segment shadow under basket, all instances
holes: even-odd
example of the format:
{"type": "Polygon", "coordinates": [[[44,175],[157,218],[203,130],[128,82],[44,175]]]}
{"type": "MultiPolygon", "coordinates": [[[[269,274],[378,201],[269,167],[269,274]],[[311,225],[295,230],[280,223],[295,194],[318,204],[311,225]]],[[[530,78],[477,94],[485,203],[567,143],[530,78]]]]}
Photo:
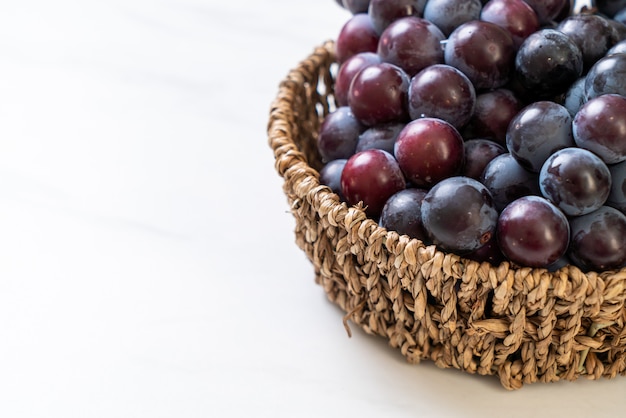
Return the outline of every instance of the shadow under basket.
{"type": "Polygon", "coordinates": [[[502,385],[508,389],[517,389],[528,383],[565,380],[610,378],[626,374],[626,270],[584,273],[574,266],[567,266],[555,272],[539,269],[515,267],[506,262],[498,266],[468,260],[382,228],[359,207],[348,207],[327,187],[319,183],[319,171],[322,165],[316,146],[316,138],[321,121],[333,108],[333,77],[337,69],[332,41],[318,47],[283,79],[272,105],[268,127],[268,139],[275,156],[275,167],[284,180],[284,190],[294,218],[296,242],[313,264],[316,282],[323,288],[329,299],[345,311],[344,323],[349,333],[348,320],[360,327],[367,333],[382,336],[412,364],[427,358],[441,368],[454,368],[470,373],[498,376],[502,385]]]}

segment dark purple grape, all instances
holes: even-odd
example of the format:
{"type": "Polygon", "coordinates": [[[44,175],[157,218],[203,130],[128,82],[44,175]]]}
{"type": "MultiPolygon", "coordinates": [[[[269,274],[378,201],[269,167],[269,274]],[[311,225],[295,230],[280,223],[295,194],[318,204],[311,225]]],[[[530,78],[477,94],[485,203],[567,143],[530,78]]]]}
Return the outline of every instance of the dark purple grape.
{"type": "Polygon", "coordinates": [[[474,87],[470,80],[459,70],[451,66],[443,64],[436,64],[425,68],[414,76],[411,80],[408,91],[408,108],[409,114],[412,119],[427,117],[442,119],[459,129],[469,121],[473,114],[476,101],[476,95],[474,87]]]}
{"type": "Polygon", "coordinates": [[[369,14],[361,13],[352,16],[342,27],[336,40],[335,46],[337,62],[340,64],[356,54],[362,52],[376,52],[379,40],[379,36],[372,24],[369,14]]]}
{"type": "Polygon", "coordinates": [[[508,153],[493,158],[487,165],[484,170],[480,180],[487,188],[490,192],[493,198],[495,207],[498,211],[502,211],[508,204],[519,198],[530,195],[540,195],[538,174],[529,171],[525,169],[508,153]]]}
{"type": "Polygon", "coordinates": [[[518,50],[515,60],[515,67],[519,81],[524,87],[540,97],[549,97],[565,92],[573,82],[577,80],[583,74],[583,58],[581,50],[568,36],[561,32],[553,29],[542,29],[528,36],[518,50]]]}
{"type": "Polygon", "coordinates": [[[344,7],[349,11],[354,14],[367,13],[369,8],[370,0],[343,0],[342,2],[344,7]]]}
{"type": "Polygon", "coordinates": [[[371,0],[369,10],[368,12],[378,33],[380,34],[393,22],[403,17],[412,16],[422,17],[425,5],[428,0],[371,0]]]}
{"type": "Polygon", "coordinates": [[[580,14],[567,17],[555,29],[564,33],[578,46],[582,53],[584,67],[583,71],[590,68],[595,62],[604,56],[607,52],[616,42],[616,35],[615,30],[604,17],[598,15],[588,14],[580,14]]]}
{"type": "Polygon", "coordinates": [[[607,52],[607,56],[615,54],[622,54],[626,53],[626,40],[622,40],[616,44],[611,48],[607,52]]]}
{"type": "Polygon", "coordinates": [[[464,147],[463,138],[453,126],[443,120],[432,118],[421,118],[408,123],[400,133],[396,141],[394,154],[406,178],[418,187],[429,187],[448,177],[455,176],[460,172],[464,158],[464,147]]]}
{"type": "Polygon", "coordinates": [[[512,120],[507,131],[506,139],[507,149],[516,160],[526,169],[535,172],[539,172],[542,166],[549,156],[558,150],[575,145],[572,133],[572,117],[566,108],[554,102],[548,101],[538,101],[523,108],[512,120]]]}
{"type": "Polygon", "coordinates": [[[626,7],[626,0],[596,0],[596,4],[599,11],[603,14],[609,17],[613,17],[620,11],[626,7]]]}
{"type": "Polygon", "coordinates": [[[507,258],[518,265],[532,267],[546,267],[554,263],[565,254],[569,243],[569,225],[566,216],[556,207],[546,199],[536,196],[525,196],[510,203],[501,213],[498,221],[497,234],[498,242],[502,251],[507,258]]]}
{"type": "Polygon", "coordinates": [[[496,157],[506,153],[506,149],[501,145],[493,141],[486,139],[473,139],[464,142],[465,153],[464,166],[463,165],[462,175],[468,177],[478,180],[480,180],[486,166],[496,157]]]}
{"type": "Polygon", "coordinates": [[[623,40],[626,40],[626,8],[625,11],[623,18],[624,22],[610,19],[608,21],[609,25],[612,26],[615,37],[616,42],[619,42],[623,40]]]}
{"type": "Polygon", "coordinates": [[[356,152],[363,151],[369,149],[381,149],[393,154],[396,140],[400,132],[404,127],[405,123],[388,123],[371,127],[363,132],[360,136],[356,148],[356,152]]]}
{"type": "Polygon", "coordinates": [[[472,137],[492,139],[502,145],[506,145],[506,133],[510,122],[513,118],[523,107],[522,102],[517,98],[513,92],[507,89],[498,89],[491,91],[482,93],[477,95],[474,113],[468,125],[468,131],[472,137]]]}
{"type": "Polygon", "coordinates": [[[319,173],[320,175],[320,183],[329,187],[334,193],[338,194],[341,200],[345,202],[345,198],[341,190],[341,175],[344,167],[347,161],[346,159],[340,159],[336,160],[330,161],[323,166],[319,173]]]}
{"type": "Polygon", "coordinates": [[[459,26],[464,23],[474,20],[478,20],[482,8],[482,4],[480,0],[429,0],[426,4],[424,11],[424,18],[432,22],[440,28],[444,35],[448,36],[459,26]]]}
{"type": "Polygon", "coordinates": [[[355,55],[348,59],[342,64],[340,66],[335,79],[334,91],[335,95],[335,99],[337,106],[348,106],[348,94],[350,85],[356,74],[366,67],[371,65],[378,64],[382,62],[378,54],[371,52],[363,52],[355,55]]]}
{"type": "Polygon", "coordinates": [[[406,187],[406,182],[397,162],[391,154],[381,150],[366,150],[352,156],[344,166],[341,177],[341,189],[348,203],[355,205],[362,201],[366,208],[366,213],[372,217],[378,217],[388,198],[406,187]]]}
{"type": "Polygon", "coordinates": [[[563,100],[563,105],[568,111],[573,118],[586,101],[585,88],[585,77],[582,77],[572,84],[566,93],[563,100]]]}
{"type": "Polygon", "coordinates": [[[389,230],[395,231],[399,234],[408,236],[423,241],[427,241],[427,235],[424,229],[421,217],[421,210],[422,202],[427,193],[424,189],[409,188],[400,191],[390,197],[385,204],[380,215],[379,225],[389,230]]]}
{"type": "Polygon", "coordinates": [[[480,17],[481,20],[494,23],[510,32],[514,41],[515,47],[518,48],[525,39],[540,28],[539,20],[536,13],[527,3],[522,0],[489,0],[483,7],[480,17]]]}
{"type": "Polygon", "coordinates": [[[599,60],[594,64],[586,75],[585,90],[587,98],[591,99],[604,94],[619,94],[626,97],[626,54],[611,54],[599,60]]]}
{"type": "Polygon", "coordinates": [[[568,254],[571,260],[580,268],[585,271],[591,270],[598,271],[603,271],[621,267],[626,263],[626,215],[611,207],[604,206],[599,209],[586,215],[574,218],[570,221],[571,235],[571,242],[568,254]]]}
{"type": "Polygon", "coordinates": [[[569,0],[523,0],[531,6],[538,16],[540,24],[544,25],[549,24],[558,19],[558,17],[569,11],[570,3],[569,5],[569,0]]]}
{"type": "Polygon", "coordinates": [[[543,166],[539,175],[539,182],[542,195],[549,200],[568,216],[580,216],[595,211],[605,204],[611,188],[611,176],[608,167],[599,157],[589,151],[575,147],[560,150],[551,155],[543,166]]]}
{"type": "Polygon", "coordinates": [[[501,87],[507,83],[512,73],[515,56],[515,50],[512,37],[509,32],[493,23],[474,20],[463,24],[453,31],[446,42],[444,51],[445,63],[461,70],[473,82],[475,89],[493,89],[501,87]]]}
{"type": "Polygon", "coordinates": [[[411,16],[399,19],[390,24],[383,32],[379,40],[377,52],[383,61],[394,64],[402,68],[409,76],[413,76],[421,70],[433,64],[443,63],[444,55],[441,43],[445,38],[444,34],[432,23],[419,17],[411,16]]]}
{"type": "Polygon", "coordinates": [[[615,94],[606,94],[589,100],[581,108],[574,118],[572,123],[574,139],[578,146],[589,150],[601,157],[608,164],[614,164],[626,160],[626,97],[615,94]]]}
{"type": "Polygon", "coordinates": [[[495,231],[498,215],[488,191],[481,183],[473,179],[458,176],[445,179],[434,186],[428,193],[422,203],[421,213],[424,227],[432,242],[443,249],[460,254],[477,250],[491,239],[495,231]]]}
{"type": "Polygon", "coordinates": [[[354,114],[363,124],[370,126],[390,122],[408,120],[407,101],[407,93],[410,80],[408,76],[401,68],[389,63],[381,63],[368,66],[359,72],[354,78],[348,93],[348,103],[354,114]]]}
{"type": "Polygon", "coordinates": [[[337,159],[347,159],[355,153],[356,148],[359,136],[366,128],[357,119],[352,112],[349,107],[340,107],[326,117],[321,125],[318,137],[317,146],[323,161],[326,162],[337,159]]]}
{"type": "Polygon", "coordinates": [[[606,205],[617,209],[626,215],[626,161],[609,166],[612,180],[611,190],[607,200],[606,205]]]}
{"type": "Polygon", "coordinates": [[[500,265],[506,259],[501,250],[497,242],[497,237],[495,233],[494,233],[489,241],[485,244],[479,248],[471,252],[463,255],[466,258],[479,262],[487,262],[495,266],[500,265]]]}

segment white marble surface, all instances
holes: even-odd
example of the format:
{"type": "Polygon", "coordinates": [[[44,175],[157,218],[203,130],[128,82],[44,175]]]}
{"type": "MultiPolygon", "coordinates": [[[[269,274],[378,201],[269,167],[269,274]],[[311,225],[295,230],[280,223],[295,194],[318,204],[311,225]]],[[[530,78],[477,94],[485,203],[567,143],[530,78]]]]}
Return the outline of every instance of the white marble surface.
{"type": "Polygon", "coordinates": [[[626,379],[529,386],[517,392],[505,392],[495,380],[439,369],[428,363],[413,367],[381,340],[356,331],[349,340],[341,323],[342,314],[314,283],[311,266],[294,244],[293,225],[267,143],[265,129],[269,106],[281,78],[316,45],[335,36],[348,16],[330,0],[152,0],[23,0],[2,2],[0,9],[0,418],[62,417],[431,417],[622,416],[626,405],[626,379]]]}

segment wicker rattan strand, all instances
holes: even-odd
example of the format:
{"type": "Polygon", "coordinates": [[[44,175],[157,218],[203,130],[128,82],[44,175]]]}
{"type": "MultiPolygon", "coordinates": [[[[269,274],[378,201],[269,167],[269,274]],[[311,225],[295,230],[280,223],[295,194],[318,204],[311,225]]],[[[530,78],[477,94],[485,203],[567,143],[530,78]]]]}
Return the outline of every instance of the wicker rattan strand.
{"type": "Polygon", "coordinates": [[[332,41],[320,46],[285,77],[271,106],[268,128],[269,143],[274,152],[276,170],[284,179],[284,191],[296,222],[295,232],[296,242],[312,262],[316,280],[330,300],[345,310],[344,325],[349,320],[368,333],[384,337],[413,364],[427,358],[441,368],[455,368],[470,373],[498,376],[502,385],[508,389],[517,389],[528,383],[564,380],[611,378],[626,374],[626,270],[586,274],[571,265],[552,273],[543,269],[517,268],[506,262],[497,267],[444,253],[417,240],[381,228],[358,207],[348,207],[326,186],[320,185],[318,172],[321,164],[316,148],[316,136],[321,120],[333,107],[332,97],[333,75],[336,70],[332,41]]]}

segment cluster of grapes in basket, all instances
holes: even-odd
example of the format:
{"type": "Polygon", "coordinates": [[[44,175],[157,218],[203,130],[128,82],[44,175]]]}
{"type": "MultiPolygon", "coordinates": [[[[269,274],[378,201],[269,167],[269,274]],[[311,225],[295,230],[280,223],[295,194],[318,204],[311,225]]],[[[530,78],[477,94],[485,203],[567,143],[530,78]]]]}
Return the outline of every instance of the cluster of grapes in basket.
{"type": "Polygon", "coordinates": [[[335,109],[323,120],[316,143],[324,164],[319,178],[350,205],[363,204],[367,214],[382,226],[468,258],[497,264],[507,259],[515,265],[555,269],[571,263],[586,271],[602,271],[626,267],[626,0],[597,1],[597,8],[573,14],[569,0],[336,0],[351,13],[335,41],[338,65],[334,87],[335,109]]]}

